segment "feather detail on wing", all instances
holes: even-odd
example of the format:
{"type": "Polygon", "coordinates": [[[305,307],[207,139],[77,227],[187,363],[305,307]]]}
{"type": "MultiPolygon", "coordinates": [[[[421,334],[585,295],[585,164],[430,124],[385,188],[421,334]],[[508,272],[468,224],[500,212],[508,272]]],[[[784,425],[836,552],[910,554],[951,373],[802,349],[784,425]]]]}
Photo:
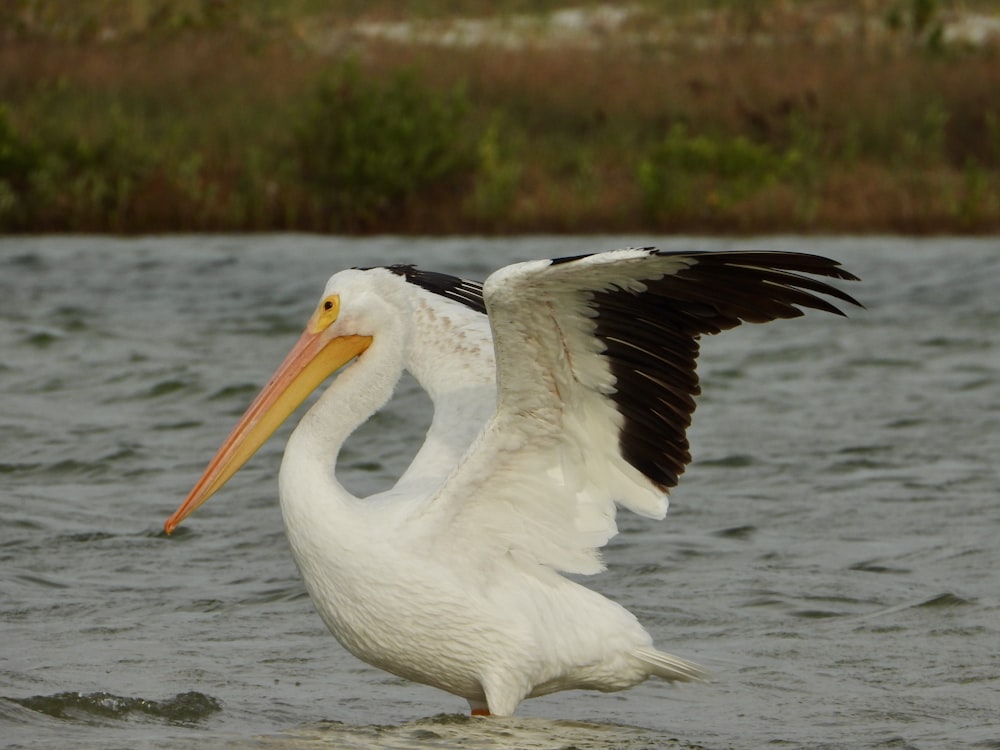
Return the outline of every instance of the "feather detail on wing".
{"type": "Polygon", "coordinates": [[[686,434],[699,390],[695,366],[699,337],[746,323],[801,316],[803,307],[843,314],[819,294],[857,305],[851,296],[809,275],[854,280],[834,261],[805,254],[770,252],[671,253],[644,248],[517,264],[499,270],[485,281],[483,292],[494,336],[498,387],[497,412],[428,508],[446,517],[447,534],[480,541],[483,555],[505,554],[570,573],[594,573],[602,568],[598,551],[616,532],[616,503],[644,516],[659,518],[667,511],[667,490],[676,484],[690,458],[686,434]]]}

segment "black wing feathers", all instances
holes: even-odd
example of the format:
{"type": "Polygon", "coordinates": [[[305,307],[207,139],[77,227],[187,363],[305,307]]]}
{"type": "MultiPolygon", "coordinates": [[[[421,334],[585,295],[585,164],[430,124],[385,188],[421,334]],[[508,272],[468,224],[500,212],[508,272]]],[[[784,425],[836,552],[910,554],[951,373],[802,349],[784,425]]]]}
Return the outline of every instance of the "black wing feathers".
{"type": "Polygon", "coordinates": [[[836,306],[814,294],[822,294],[853,304],[860,304],[841,290],[801,273],[847,280],[856,279],[832,260],[804,254],[753,252],[670,253],[650,250],[650,256],[684,255],[696,261],[691,266],[659,278],[641,279],[647,288],[640,293],[618,289],[594,293],[590,304],[596,313],[596,334],[606,346],[605,354],[616,382],[616,391],[611,396],[624,419],[618,442],[626,460],[663,490],[676,485],[691,456],[686,434],[695,408],[694,396],[699,393],[696,365],[700,335],[717,333],[745,322],[759,323],[803,315],[802,307],[843,314],[836,306]]]}
{"type": "MultiPolygon", "coordinates": [[[[482,314],[486,314],[486,310],[481,283],[464,279],[446,274],[418,269],[412,264],[384,266],[389,271],[404,278],[408,282],[420,287],[425,290],[460,303],[473,310],[482,314]]],[[[358,270],[371,270],[370,267],[358,270]]]]}

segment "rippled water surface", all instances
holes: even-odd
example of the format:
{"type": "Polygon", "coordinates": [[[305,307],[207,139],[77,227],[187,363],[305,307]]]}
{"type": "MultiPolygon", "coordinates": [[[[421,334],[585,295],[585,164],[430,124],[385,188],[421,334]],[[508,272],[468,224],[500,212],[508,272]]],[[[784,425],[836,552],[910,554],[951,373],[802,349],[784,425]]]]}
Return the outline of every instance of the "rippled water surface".
{"type": "MultiPolygon", "coordinates": [[[[434,747],[535,748],[776,747],[1000,748],[1000,239],[781,238],[740,241],[667,239],[662,248],[805,250],[836,257],[865,280],[849,287],[868,307],[845,320],[818,313],[761,327],[748,326],[705,340],[700,367],[704,390],[691,435],[695,458],[662,523],[621,515],[621,533],[607,549],[608,570],[591,584],[636,612],[662,648],[710,667],[712,682],[678,688],[651,681],[623,694],[565,693],[525,702],[514,720],[468,720],[465,701],[388,675],[352,659],[325,631],[299,580],[282,533],[275,478],[287,428],[170,539],[160,530],[248,402],[292,344],[331,273],[343,267],[401,261],[478,278],[506,262],[656,242],[656,238],[374,239],[214,236],[120,240],[94,237],[0,239],[0,745],[34,747],[434,747]]],[[[430,408],[412,382],[405,382],[397,399],[352,440],[341,474],[359,494],[385,487],[415,452],[430,408]]]]}

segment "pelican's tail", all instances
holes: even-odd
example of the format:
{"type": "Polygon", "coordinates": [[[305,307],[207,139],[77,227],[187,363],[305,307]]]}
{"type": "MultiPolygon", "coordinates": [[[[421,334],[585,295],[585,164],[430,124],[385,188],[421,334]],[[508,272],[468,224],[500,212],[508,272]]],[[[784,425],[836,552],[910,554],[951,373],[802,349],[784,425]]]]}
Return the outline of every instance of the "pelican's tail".
{"type": "Polygon", "coordinates": [[[651,647],[634,649],[633,655],[649,667],[650,673],[657,676],[670,681],[702,681],[708,678],[708,673],[698,665],[667,653],[655,649],[651,647]]]}

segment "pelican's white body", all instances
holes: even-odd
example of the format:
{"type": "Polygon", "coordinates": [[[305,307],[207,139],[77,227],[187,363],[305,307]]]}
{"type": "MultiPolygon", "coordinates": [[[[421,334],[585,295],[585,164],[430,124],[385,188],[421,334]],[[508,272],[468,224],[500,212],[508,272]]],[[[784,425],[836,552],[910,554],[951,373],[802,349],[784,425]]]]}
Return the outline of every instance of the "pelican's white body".
{"type": "MultiPolygon", "coordinates": [[[[552,425],[540,425],[537,431],[505,432],[506,446],[495,451],[479,493],[489,494],[495,482],[497,502],[483,505],[473,497],[442,499],[438,493],[469,454],[475,457],[485,427],[497,408],[493,339],[487,317],[426,292],[383,270],[371,286],[376,272],[347,271],[332,277],[325,292],[352,301],[335,325],[357,334],[379,333],[359,361],[344,370],[303,419],[289,441],[280,472],[281,509],[291,547],[310,594],[326,626],[352,654],[376,667],[466,698],[473,708],[486,708],[495,715],[509,715],[523,698],[571,688],[618,690],[635,685],[654,673],[672,679],[691,679],[699,674],[696,667],[652,649],[652,640],[633,615],[619,605],[559,574],[542,560],[543,551],[515,547],[497,552],[496,529],[512,523],[502,490],[525,482],[521,470],[505,472],[505,454],[537,457],[537,470],[549,485],[565,484],[551,458],[564,440],[552,441],[552,425]],[[427,440],[414,462],[392,490],[366,499],[354,498],[337,483],[332,470],[342,441],[389,398],[404,366],[432,397],[436,412],[427,440]],[[476,505],[476,516],[466,521],[462,513],[476,505]],[[364,319],[351,320],[351,311],[363,309],[364,319]]],[[[596,513],[596,528],[586,512],[561,519],[593,562],[580,567],[590,573],[599,563],[589,548],[614,534],[613,506],[596,513]]],[[[560,502],[526,486],[521,503],[560,502]]],[[[651,504],[657,516],[665,512],[665,498],[656,491],[651,504]]],[[[530,517],[513,517],[515,526],[532,522],[530,517]]],[[[537,518],[544,520],[548,512],[538,507],[537,518]]],[[[578,487],[569,501],[586,494],[578,487]]]]}
{"type": "Polygon", "coordinates": [[[408,524],[405,502],[384,497],[376,499],[379,513],[356,512],[353,522],[338,523],[333,514],[318,522],[296,512],[294,503],[283,503],[284,516],[294,555],[322,619],[344,647],[361,660],[410,680],[428,684],[467,699],[473,708],[487,708],[495,715],[509,715],[523,698],[569,688],[624,689],[646,679],[654,670],[633,653],[651,645],[651,639],[631,614],[611,601],[540,566],[519,562],[512,556],[489,562],[481,560],[458,538],[453,546],[438,541],[430,548],[428,535],[408,524]],[[413,531],[400,531],[400,524],[413,531]]]}

